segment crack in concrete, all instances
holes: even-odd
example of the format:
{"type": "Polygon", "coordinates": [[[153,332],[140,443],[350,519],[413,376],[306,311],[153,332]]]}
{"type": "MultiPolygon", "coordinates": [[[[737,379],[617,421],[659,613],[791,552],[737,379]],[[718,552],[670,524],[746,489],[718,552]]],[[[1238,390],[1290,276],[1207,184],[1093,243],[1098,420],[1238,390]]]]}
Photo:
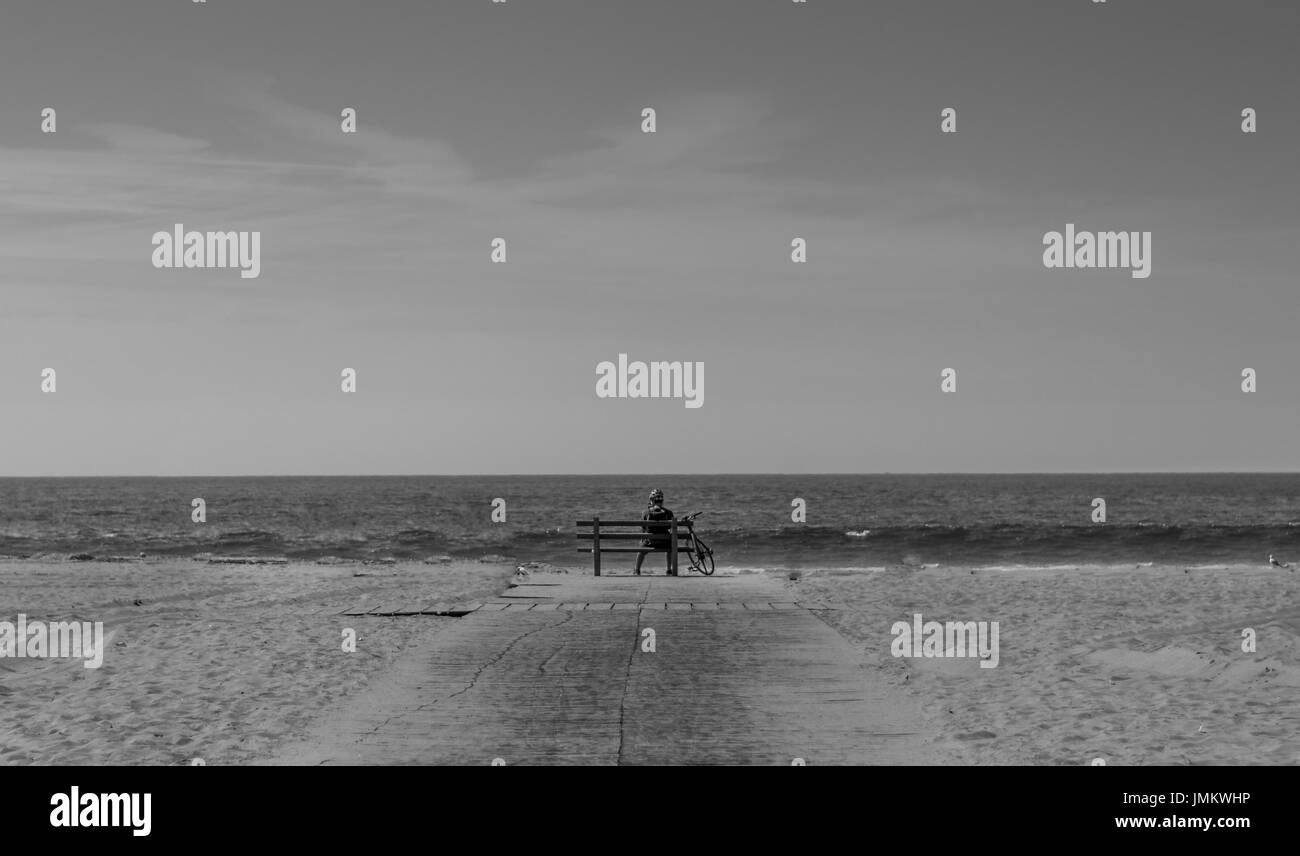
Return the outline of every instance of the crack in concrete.
{"type": "MultiPolygon", "coordinates": [[[[619,731],[619,744],[616,759],[616,766],[622,766],[625,741],[625,716],[627,695],[630,684],[631,668],[638,647],[640,643],[640,617],[641,611],[638,607],[636,611],[636,627],[633,636],[633,642],[625,673],[625,682],[620,702],[619,731]]],[[[638,605],[644,604],[648,596],[651,583],[647,583],[646,587],[641,596],[638,605]]]]}
{"type": "Polygon", "coordinates": [[[528,631],[513,639],[504,647],[489,661],[478,668],[466,687],[451,694],[439,701],[447,701],[473,689],[478,680],[486,670],[497,663],[509,653],[515,645],[524,639],[538,632],[562,625],[572,618],[573,612],[566,612],[564,619],[558,622],[547,622],[541,626],[528,631]]]}
{"type": "Polygon", "coordinates": [[[410,712],[419,712],[424,711],[437,704],[451,699],[468,691],[473,688],[480,677],[490,667],[498,662],[519,642],[533,634],[552,627],[558,627],[572,618],[572,613],[568,613],[560,622],[548,622],[541,626],[525,632],[514,638],[492,659],[478,668],[465,687],[443,698],[434,700],[394,714],[357,739],[358,744],[364,738],[375,734],[396,719],[406,715],[410,712]]]}
{"type": "MultiPolygon", "coordinates": [[[[561,645],[551,656],[546,658],[538,667],[540,673],[544,675],[546,666],[563,652],[563,648],[561,645]]],[[[573,616],[575,611],[567,611],[566,619],[552,626],[558,627],[570,620],[573,616]]]]}
{"type": "Polygon", "coordinates": [[[637,618],[636,630],[633,636],[633,640],[625,672],[625,681],[620,702],[619,725],[619,744],[616,759],[616,766],[622,766],[625,741],[625,723],[626,701],[630,680],[632,665],[640,639],[640,610],[636,612],[637,618]]]}

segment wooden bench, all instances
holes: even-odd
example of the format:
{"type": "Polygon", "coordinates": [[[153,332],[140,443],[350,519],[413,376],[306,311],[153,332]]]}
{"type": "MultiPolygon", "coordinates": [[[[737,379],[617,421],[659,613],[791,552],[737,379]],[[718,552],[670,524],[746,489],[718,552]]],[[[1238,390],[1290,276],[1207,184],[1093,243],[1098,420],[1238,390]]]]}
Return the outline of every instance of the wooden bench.
{"type": "Polygon", "coordinates": [[[678,529],[688,530],[689,524],[681,520],[658,521],[634,520],[604,520],[596,516],[591,519],[577,521],[578,530],[576,537],[581,542],[591,541],[591,546],[578,546],[578,552],[591,553],[593,557],[594,575],[601,576],[601,553],[638,553],[667,552],[669,556],[668,575],[678,576],[678,554],[690,551],[690,540],[679,536],[678,529]],[[646,546],[639,543],[634,546],[618,546],[618,542],[633,541],[639,542],[647,538],[664,543],[653,546],[646,546]],[[669,530],[665,532],[647,533],[643,528],[649,526],[669,530]],[[611,547],[602,542],[616,542],[611,547]],[[635,531],[627,531],[628,527],[635,527],[635,531]]]}

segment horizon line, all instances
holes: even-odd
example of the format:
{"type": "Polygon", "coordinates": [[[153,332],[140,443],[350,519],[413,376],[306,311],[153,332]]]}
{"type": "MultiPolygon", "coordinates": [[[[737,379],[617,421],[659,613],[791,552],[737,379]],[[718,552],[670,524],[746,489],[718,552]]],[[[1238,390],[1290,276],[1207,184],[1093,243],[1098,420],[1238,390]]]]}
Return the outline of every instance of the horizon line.
{"type": "Polygon", "coordinates": [[[61,475],[0,475],[0,479],[107,479],[124,478],[147,479],[185,479],[306,478],[542,478],[555,477],[586,478],[641,477],[658,478],[752,476],[780,476],[803,477],[830,476],[1054,476],[1173,475],[1298,475],[1300,470],[1148,470],[1082,471],[893,471],[829,472],[724,472],[654,473],[646,472],[600,473],[551,472],[543,473],[341,473],[185,474],[181,475],[137,474],[61,475]]]}

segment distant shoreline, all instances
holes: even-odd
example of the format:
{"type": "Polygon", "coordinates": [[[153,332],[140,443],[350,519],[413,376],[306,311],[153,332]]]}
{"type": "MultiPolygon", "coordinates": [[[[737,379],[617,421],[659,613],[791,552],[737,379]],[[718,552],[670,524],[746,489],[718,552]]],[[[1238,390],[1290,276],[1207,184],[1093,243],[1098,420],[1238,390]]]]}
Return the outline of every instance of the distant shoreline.
{"type": "Polygon", "coordinates": [[[370,478],[399,479],[444,478],[450,479],[508,478],[598,478],[661,479],[709,477],[810,477],[823,478],[846,477],[926,477],[1121,476],[1300,475],[1300,470],[1258,469],[1254,470],[1213,469],[1207,470],[1030,471],[971,471],[864,472],[700,472],[678,473],[570,473],[548,472],[526,473],[404,473],[246,474],[188,474],[0,475],[0,480],[81,479],[364,479],[370,478]]]}

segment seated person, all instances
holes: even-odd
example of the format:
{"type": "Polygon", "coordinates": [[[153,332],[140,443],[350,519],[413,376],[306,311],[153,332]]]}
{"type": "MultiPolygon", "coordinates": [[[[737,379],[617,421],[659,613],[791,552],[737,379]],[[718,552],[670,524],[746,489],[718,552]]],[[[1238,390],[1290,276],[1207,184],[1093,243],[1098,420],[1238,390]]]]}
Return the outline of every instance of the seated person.
{"type": "MultiPolygon", "coordinates": [[[[650,503],[641,520],[654,521],[674,520],[673,512],[663,505],[664,495],[661,490],[655,489],[650,492],[650,503]]],[[[670,549],[669,526],[661,526],[648,525],[642,527],[650,535],[642,540],[642,545],[646,547],[662,547],[670,549]]],[[[640,575],[642,564],[646,555],[645,551],[637,554],[634,575],[640,575]]],[[[668,570],[672,568],[672,557],[670,552],[665,552],[668,570]]]]}

